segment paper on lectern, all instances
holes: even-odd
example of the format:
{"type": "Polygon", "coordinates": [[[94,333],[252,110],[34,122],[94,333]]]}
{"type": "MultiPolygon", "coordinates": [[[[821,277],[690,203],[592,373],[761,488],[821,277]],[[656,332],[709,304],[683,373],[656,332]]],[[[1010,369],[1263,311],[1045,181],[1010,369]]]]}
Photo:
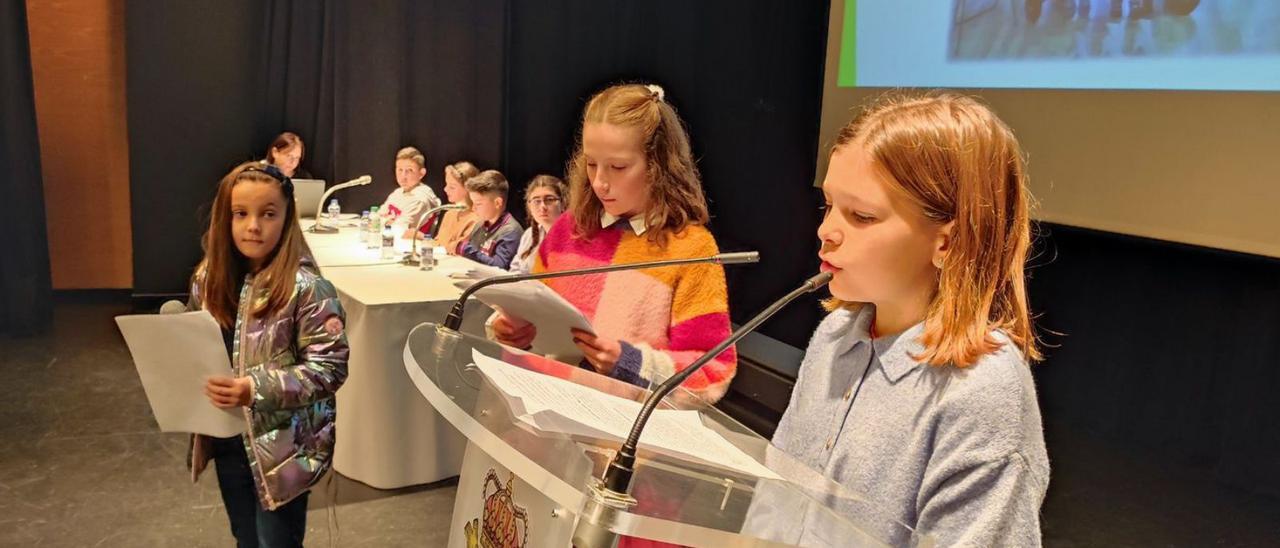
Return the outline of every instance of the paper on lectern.
{"type": "Polygon", "coordinates": [[[116,321],[130,351],[154,415],[163,432],[188,432],[228,438],[246,431],[246,422],[241,409],[221,409],[214,406],[203,391],[207,378],[215,375],[231,376],[232,370],[219,326],[208,312],[204,310],[179,314],[153,314],[116,316],[116,321]]]}
{"type": "MultiPolygon", "coordinates": [[[[626,438],[641,408],[641,403],[611,395],[561,379],[527,370],[486,356],[473,348],[473,359],[482,372],[504,393],[519,400],[523,410],[517,410],[517,419],[543,431],[589,436],[620,441],[626,438]]],[[[652,414],[641,437],[641,446],[690,458],[709,465],[725,467],[753,476],[772,479],[782,478],[703,424],[698,411],[659,409],[652,414]]]]}

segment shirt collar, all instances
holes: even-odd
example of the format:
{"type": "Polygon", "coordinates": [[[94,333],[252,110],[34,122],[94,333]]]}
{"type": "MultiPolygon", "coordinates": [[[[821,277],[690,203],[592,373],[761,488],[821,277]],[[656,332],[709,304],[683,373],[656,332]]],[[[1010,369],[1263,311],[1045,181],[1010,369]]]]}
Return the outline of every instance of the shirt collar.
{"type": "MultiPolygon", "coordinates": [[[[643,215],[636,215],[627,219],[631,228],[637,236],[641,236],[647,231],[648,227],[643,215]]],[[[601,214],[601,228],[607,228],[624,219],[602,211],[601,214]]]]}
{"type": "Polygon", "coordinates": [[[922,355],[926,350],[920,340],[924,330],[924,323],[920,322],[903,332],[892,336],[881,337],[872,341],[873,347],[888,380],[893,384],[917,368],[924,364],[914,357],[922,355]]]}
{"type": "Polygon", "coordinates": [[[869,333],[872,319],[874,318],[874,307],[870,305],[863,305],[854,310],[846,310],[841,312],[850,315],[849,323],[845,323],[849,328],[842,329],[843,333],[837,340],[835,350],[835,356],[841,356],[855,348],[860,344],[864,344],[870,341],[869,333]]]}
{"type": "Polygon", "coordinates": [[[870,336],[870,329],[875,316],[875,306],[870,304],[863,304],[853,312],[850,326],[836,344],[835,355],[840,356],[856,348],[858,344],[870,343],[886,377],[891,383],[895,383],[922,364],[912,356],[922,355],[925,349],[919,339],[923,332],[923,322],[917,324],[905,331],[896,335],[882,337],[872,340],[870,336]]]}
{"type": "Polygon", "coordinates": [[[505,221],[510,212],[504,212],[500,217],[491,223],[487,222],[482,223],[482,226],[487,230],[491,229],[494,227],[504,224],[505,221]]]}

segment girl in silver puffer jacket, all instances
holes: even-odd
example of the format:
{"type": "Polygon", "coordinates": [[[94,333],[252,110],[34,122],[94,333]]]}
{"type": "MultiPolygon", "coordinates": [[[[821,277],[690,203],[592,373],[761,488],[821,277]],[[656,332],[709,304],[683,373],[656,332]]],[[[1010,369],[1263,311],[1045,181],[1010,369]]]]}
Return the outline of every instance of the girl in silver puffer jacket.
{"type": "Polygon", "coordinates": [[[203,243],[206,255],[192,278],[190,310],[207,309],[222,326],[233,368],[228,376],[209,378],[204,391],[216,407],[242,409],[247,433],[227,440],[194,435],[189,463],[194,481],[212,459],[216,462],[219,485],[234,535],[240,546],[302,546],[308,491],[330,468],[335,438],[335,394],[347,377],[348,349],[344,329],[344,314],[333,286],[320,275],[309,259],[294,209],[291,181],[273,167],[248,161],[231,171],[220,183],[203,243]]]}

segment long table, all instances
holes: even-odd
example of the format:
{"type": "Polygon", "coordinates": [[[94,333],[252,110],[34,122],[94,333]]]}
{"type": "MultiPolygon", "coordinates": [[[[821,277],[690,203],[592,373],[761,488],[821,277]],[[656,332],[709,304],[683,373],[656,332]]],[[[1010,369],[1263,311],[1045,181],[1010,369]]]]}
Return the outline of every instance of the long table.
{"type": "MultiPolygon", "coordinates": [[[[465,439],[428,404],[409,379],[403,365],[403,350],[409,330],[422,322],[442,320],[460,293],[445,272],[463,270],[477,264],[460,257],[439,257],[437,270],[427,271],[381,258],[378,249],[368,249],[359,241],[357,228],[343,225],[337,234],[304,233],[306,240],[323,276],[334,284],[346,313],[346,331],[350,348],[349,375],[344,386],[338,391],[334,469],[343,475],[376,488],[388,489],[432,482],[458,475],[465,446],[465,439]]],[[[468,306],[463,331],[483,336],[483,323],[490,310],[474,299],[468,306]]]]}

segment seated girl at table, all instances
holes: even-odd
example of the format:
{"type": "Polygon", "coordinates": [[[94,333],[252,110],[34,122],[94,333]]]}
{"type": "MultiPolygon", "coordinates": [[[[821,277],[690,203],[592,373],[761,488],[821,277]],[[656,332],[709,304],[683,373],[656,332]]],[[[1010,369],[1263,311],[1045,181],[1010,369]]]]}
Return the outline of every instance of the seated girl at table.
{"type": "MultiPolygon", "coordinates": [[[[1041,543],[1039,513],[1050,475],[1035,387],[1028,362],[1040,360],[1028,307],[1024,270],[1031,238],[1024,158],[1012,131],[984,105],[964,96],[940,95],[882,100],[839,131],[823,186],[827,207],[819,230],[821,270],[832,273],[830,311],[810,341],[789,405],[773,438],[773,444],[881,508],[890,521],[910,527],[886,527],[890,545],[917,544],[901,536],[908,533],[940,546],[1036,546],[1041,543]]],[[[794,513],[778,515],[782,528],[808,521],[794,513]]],[[[819,543],[819,538],[806,536],[788,541],[803,545],[819,543]]]]}
{"type": "Polygon", "coordinates": [[[348,348],[344,328],[345,316],[335,289],[306,257],[304,240],[294,211],[293,186],[278,168],[251,161],[235,168],[220,181],[203,245],[206,254],[192,277],[189,310],[207,310],[220,325],[233,370],[207,380],[204,391],[213,405],[243,413],[249,431],[227,439],[193,435],[189,463],[194,481],[213,459],[218,483],[233,534],[239,546],[303,546],[309,489],[329,471],[334,448],[335,394],[347,377],[348,348]]]}
{"type": "Polygon", "coordinates": [[[515,256],[512,261],[509,270],[514,273],[528,273],[532,270],[534,258],[546,233],[563,211],[567,195],[567,187],[559,178],[546,174],[536,176],[526,185],[525,194],[526,216],[529,226],[522,235],[515,256]]]}
{"type": "Polygon", "coordinates": [[[459,245],[468,238],[476,222],[476,216],[472,209],[473,205],[465,186],[466,180],[479,174],[479,170],[469,162],[463,161],[444,167],[445,183],[444,189],[450,204],[464,204],[468,207],[464,210],[451,210],[438,217],[438,222],[429,221],[423,229],[424,233],[435,234],[434,238],[438,245],[443,246],[450,254],[455,253],[459,245]]]}
{"type": "MultiPolygon", "coordinates": [[[[569,164],[571,209],[552,225],[535,256],[534,272],[669,259],[703,257],[718,253],[716,242],[705,226],[709,216],[698,173],[683,124],[657,85],[617,85],[595,95],[584,109],[579,144],[569,164]]],[[[596,335],[577,330],[571,334],[591,367],[599,373],[642,386],[669,378],[729,335],[730,324],[723,267],[713,264],[700,264],[544,280],[549,286],[582,311],[594,327],[596,335]]],[[[720,399],[736,371],[736,352],[730,347],[691,376],[682,385],[707,403],[720,399]]],[[[498,314],[491,325],[497,341],[520,348],[529,346],[537,328],[521,319],[498,314]]]]}
{"type": "Polygon", "coordinates": [[[423,216],[427,211],[440,205],[440,200],[430,188],[422,181],[426,173],[425,164],[425,157],[416,147],[405,147],[398,151],[395,158],[395,172],[398,188],[391,192],[379,210],[383,217],[392,219],[398,233],[402,233],[404,238],[412,238],[423,220],[423,216]]]}

